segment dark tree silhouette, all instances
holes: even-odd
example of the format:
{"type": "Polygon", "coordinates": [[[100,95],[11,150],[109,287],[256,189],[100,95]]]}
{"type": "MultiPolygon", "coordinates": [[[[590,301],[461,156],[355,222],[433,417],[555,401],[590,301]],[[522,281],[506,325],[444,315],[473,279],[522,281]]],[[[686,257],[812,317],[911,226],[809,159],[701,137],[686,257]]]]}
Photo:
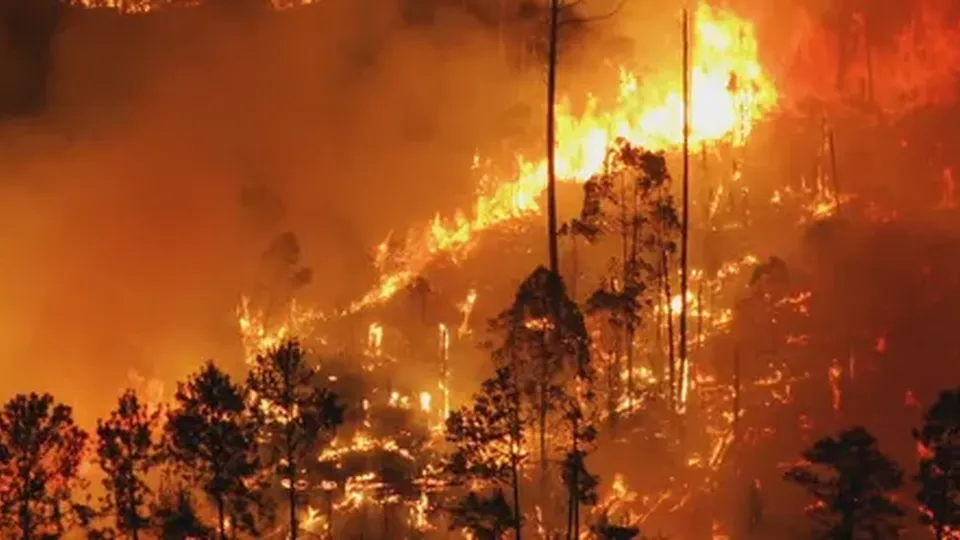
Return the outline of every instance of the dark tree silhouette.
{"type": "Polygon", "coordinates": [[[3,79],[0,85],[0,115],[36,114],[46,105],[54,44],[63,14],[63,6],[59,0],[1,0],[0,5],[0,40],[5,60],[0,70],[3,79]]]}
{"type": "Polygon", "coordinates": [[[337,402],[337,396],[326,389],[319,387],[315,369],[307,363],[304,352],[297,341],[288,341],[268,353],[257,357],[248,377],[248,388],[259,405],[256,409],[263,429],[261,436],[268,451],[267,466],[277,472],[286,493],[289,515],[290,538],[296,539],[299,533],[298,512],[305,502],[305,492],[309,486],[307,479],[311,470],[317,468],[318,446],[331,438],[336,427],[343,423],[343,408],[337,402]]]}
{"type": "Polygon", "coordinates": [[[255,479],[260,469],[256,437],[257,427],[247,409],[244,389],[235,383],[212,362],[207,362],[199,372],[178,385],[174,403],[167,419],[165,449],[170,459],[191,485],[195,486],[208,495],[216,508],[219,538],[227,538],[228,517],[234,529],[257,533],[253,507],[262,507],[255,479]]]}
{"type": "Polygon", "coordinates": [[[562,466],[562,481],[568,492],[567,527],[567,538],[580,538],[580,507],[584,505],[591,506],[596,504],[598,499],[596,489],[599,483],[598,478],[587,469],[586,462],[587,455],[595,449],[597,436],[596,424],[583,414],[583,407],[578,403],[574,403],[569,408],[567,419],[570,424],[571,440],[571,447],[565,454],[562,466]]]}
{"type": "Polygon", "coordinates": [[[785,473],[785,479],[803,486],[816,500],[817,506],[810,512],[821,528],[822,538],[833,540],[852,540],[866,536],[876,539],[897,537],[897,521],[903,514],[903,510],[891,497],[891,492],[902,486],[902,471],[898,465],[879,451],[874,437],[864,428],[857,426],[841,432],[836,438],[828,437],[821,439],[803,453],[805,464],[793,467],[785,473]]]}
{"type": "Polygon", "coordinates": [[[211,538],[215,532],[203,524],[198,514],[195,500],[187,487],[167,482],[162,484],[159,489],[156,504],[153,510],[155,532],[162,540],[181,540],[185,538],[211,538]]]}
{"type": "Polygon", "coordinates": [[[506,532],[515,528],[516,520],[514,510],[501,488],[495,488],[489,495],[480,495],[474,492],[470,492],[450,509],[451,517],[451,529],[465,529],[471,532],[473,538],[480,540],[501,540],[506,532]]]}
{"type": "MultiPolygon", "coordinates": [[[[675,203],[670,192],[672,180],[662,154],[650,152],[619,139],[608,152],[605,168],[584,185],[584,198],[580,216],[566,229],[592,243],[612,235],[619,239],[619,252],[611,261],[611,274],[602,286],[588,298],[587,312],[605,314],[615,339],[616,360],[622,355],[627,359],[627,392],[630,397],[635,391],[633,378],[636,334],[641,322],[640,315],[642,310],[651,306],[653,300],[662,288],[659,284],[668,271],[661,262],[664,257],[672,256],[676,252],[680,223],[675,203]]],[[[611,381],[609,390],[613,402],[618,401],[618,390],[611,381]]],[[[619,376],[622,366],[612,365],[608,371],[619,376]]]]}
{"type": "Polygon", "coordinates": [[[503,336],[502,344],[492,353],[497,367],[508,366],[516,382],[523,405],[533,411],[528,420],[534,423],[531,427],[536,430],[539,438],[539,457],[542,467],[546,467],[548,450],[548,431],[550,420],[564,415],[563,405],[569,402],[572,384],[577,376],[586,370],[589,362],[589,341],[583,317],[578,307],[567,295],[562,280],[541,265],[521,283],[511,306],[492,321],[492,328],[503,336]]]}
{"type": "Polygon", "coordinates": [[[81,484],[77,476],[84,454],[87,434],[74,424],[71,407],[56,403],[50,394],[19,394],[5,404],[0,414],[0,517],[3,521],[4,537],[16,530],[13,536],[28,539],[51,536],[58,537],[67,529],[65,520],[74,514],[75,507],[71,503],[74,492],[81,484]]]}
{"type": "Polygon", "coordinates": [[[518,540],[521,536],[522,508],[520,504],[521,470],[526,457],[523,452],[525,420],[521,404],[521,391],[518,387],[515,373],[508,367],[500,367],[494,376],[484,382],[472,404],[452,413],[447,421],[447,439],[454,451],[446,460],[445,469],[455,485],[479,484],[488,488],[491,493],[484,495],[471,492],[452,509],[453,522],[469,521],[482,529],[482,525],[502,533],[512,528],[518,540]],[[511,491],[509,520],[505,519],[502,506],[497,497],[503,497],[504,488],[511,491]]]}
{"type": "Polygon", "coordinates": [[[97,454],[99,464],[105,475],[103,485],[106,490],[106,510],[113,512],[117,530],[127,534],[135,540],[139,537],[139,533],[149,525],[149,517],[142,512],[151,492],[146,482],[146,476],[158,462],[158,445],[154,438],[154,433],[159,428],[160,410],[150,411],[146,403],[141,401],[134,390],[127,390],[120,398],[117,407],[106,420],[97,420],[97,454]]]}
{"type": "Polygon", "coordinates": [[[920,460],[917,478],[920,488],[917,496],[922,508],[920,519],[923,524],[932,527],[938,540],[945,538],[948,531],[960,531],[960,387],[941,393],[938,400],[925,413],[923,426],[914,432],[914,437],[922,448],[923,454],[920,460]]]}

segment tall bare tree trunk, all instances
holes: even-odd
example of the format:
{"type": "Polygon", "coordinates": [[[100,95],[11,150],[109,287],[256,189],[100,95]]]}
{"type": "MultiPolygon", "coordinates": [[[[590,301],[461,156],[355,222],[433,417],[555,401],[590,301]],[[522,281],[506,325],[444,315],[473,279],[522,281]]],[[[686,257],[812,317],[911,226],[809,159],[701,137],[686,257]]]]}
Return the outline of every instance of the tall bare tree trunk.
{"type": "Polygon", "coordinates": [[[679,351],[680,363],[680,392],[679,399],[683,399],[682,392],[686,383],[685,378],[689,371],[687,353],[687,312],[689,229],[689,198],[691,107],[690,98],[690,24],[688,11],[684,9],[683,16],[683,93],[684,108],[683,131],[683,172],[682,201],[683,213],[681,233],[681,279],[680,288],[681,302],[679,328],[680,338],[679,351]]]}
{"type": "Polygon", "coordinates": [[[519,409],[520,409],[519,386],[517,379],[517,375],[514,371],[514,382],[512,411],[513,415],[511,426],[511,469],[512,475],[511,479],[513,495],[513,506],[515,522],[514,533],[514,540],[522,540],[522,522],[520,494],[520,456],[518,455],[517,442],[520,438],[522,428],[519,409]]]}
{"type": "Polygon", "coordinates": [[[227,536],[226,531],[226,523],[225,502],[222,495],[218,495],[216,498],[216,503],[218,519],[219,535],[220,540],[226,540],[227,536]]]}
{"type": "MultiPolygon", "coordinates": [[[[555,150],[556,146],[555,116],[557,64],[557,55],[560,0],[551,0],[549,17],[547,103],[547,176],[549,269],[554,276],[560,277],[557,230],[558,226],[556,192],[555,150]]],[[[548,372],[547,363],[552,355],[559,353],[559,290],[550,292],[554,318],[554,327],[550,337],[549,348],[542,357],[541,362],[540,437],[540,494],[542,501],[546,502],[548,464],[547,459],[546,431],[547,401],[546,393],[548,372]]],[[[544,515],[549,517],[549,512],[544,515]]]]}
{"type": "Polygon", "coordinates": [[[668,358],[669,382],[670,386],[668,395],[668,399],[671,407],[676,407],[677,390],[677,367],[675,351],[675,339],[673,321],[672,296],[670,282],[670,275],[668,255],[666,249],[661,249],[661,258],[663,269],[663,292],[665,297],[667,328],[668,358]]]}
{"type": "Polygon", "coordinates": [[[557,214],[556,191],[555,152],[556,147],[555,132],[555,112],[556,92],[558,24],[560,0],[551,0],[550,9],[548,70],[547,93],[547,178],[549,253],[549,268],[555,275],[559,275],[559,265],[557,239],[557,214]]]}
{"type": "Polygon", "coordinates": [[[288,422],[288,426],[286,429],[286,453],[287,465],[290,471],[289,477],[290,485],[288,489],[289,518],[290,534],[290,540],[297,540],[299,533],[299,527],[297,511],[297,496],[296,492],[297,486],[297,463],[294,455],[293,440],[293,431],[292,424],[288,422]]]}

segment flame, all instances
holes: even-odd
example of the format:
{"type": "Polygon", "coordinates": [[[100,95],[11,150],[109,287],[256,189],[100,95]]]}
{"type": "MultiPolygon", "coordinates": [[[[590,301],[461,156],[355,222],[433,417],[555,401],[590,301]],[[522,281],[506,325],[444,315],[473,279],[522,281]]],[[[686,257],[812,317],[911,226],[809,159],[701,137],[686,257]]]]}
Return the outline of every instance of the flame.
{"type": "MultiPolygon", "coordinates": [[[[778,98],[776,90],[758,61],[758,47],[753,25],[731,13],[700,3],[693,26],[691,82],[691,142],[695,144],[725,141],[734,146],[744,145],[756,122],[775,106],[778,98]]],[[[612,109],[604,112],[595,98],[588,97],[585,114],[576,116],[568,99],[558,103],[556,127],[558,144],[556,162],[557,176],[567,181],[583,182],[601,170],[608,150],[619,137],[646,148],[674,149],[682,142],[684,109],[681,74],[664,80],[642,79],[625,68],[619,68],[619,95],[612,109]]],[[[349,307],[351,312],[388,299],[414,279],[429,263],[442,254],[460,258],[473,246],[478,233],[515,219],[539,213],[538,199],[546,188],[547,160],[516,155],[517,175],[512,181],[499,181],[481,170],[481,185],[496,185],[492,191],[478,194],[471,213],[456,211],[452,219],[444,219],[438,214],[427,226],[411,231],[395,256],[396,269],[382,273],[376,286],[349,307]]],[[[474,166],[479,169],[484,161],[475,155],[474,166]]],[[[382,256],[388,244],[386,240],[377,250],[382,256]]]]}

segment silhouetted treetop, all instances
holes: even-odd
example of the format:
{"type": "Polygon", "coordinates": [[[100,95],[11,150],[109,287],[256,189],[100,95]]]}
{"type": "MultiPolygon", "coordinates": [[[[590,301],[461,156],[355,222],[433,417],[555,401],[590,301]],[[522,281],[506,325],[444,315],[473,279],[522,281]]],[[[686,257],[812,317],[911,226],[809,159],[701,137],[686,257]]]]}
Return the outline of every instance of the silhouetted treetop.
{"type": "Polygon", "coordinates": [[[898,519],[905,513],[891,495],[903,484],[902,471],[898,465],[879,451],[874,437],[863,427],[853,427],[842,432],[836,437],[825,437],[803,452],[804,464],[793,467],[785,473],[785,479],[803,486],[816,500],[817,504],[811,511],[811,515],[817,522],[824,538],[840,540],[852,540],[864,534],[872,534],[876,538],[895,538],[898,530],[898,519]]]}

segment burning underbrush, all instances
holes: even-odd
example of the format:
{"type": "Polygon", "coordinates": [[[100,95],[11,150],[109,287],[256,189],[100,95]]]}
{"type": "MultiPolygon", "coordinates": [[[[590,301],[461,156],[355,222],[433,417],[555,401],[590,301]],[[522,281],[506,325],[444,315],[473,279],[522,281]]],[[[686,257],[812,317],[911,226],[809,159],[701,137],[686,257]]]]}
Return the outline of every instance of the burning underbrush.
{"type": "MultiPolygon", "coordinates": [[[[519,154],[503,169],[478,154],[473,164],[479,187],[471,208],[438,216],[406,233],[391,234],[371,251],[377,277],[365,293],[332,306],[315,306],[305,292],[314,275],[302,263],[296,235],[283,233],[266,253],[270,278],[241,300],[236,315],[248,374],[245,385],[234,384],[210,363],[179,387],[163,418],[142,431],[164,430],[164,455],[179,466],[182,479],[215,501],[199,519],[261,537],[285,534],[288,524],[307,533],[335,538],[423,538],[455,531],[471,538],[497,538],[516,528],[533,537],[629,537],[627,533],[662,531],[676,538],[731,538],[757,525],[758,506],[766,507],[768,532],[783,537],[802,504],[782,492],[782,476],[804,447],[852,423],[868,425],[903,464],[916,460],[914,441],[905,436],[945,381],[960,381],[953,327],[958,323],[952,300],[959,294],[956,231],[934,232],[930,220],[955,221],[949,203],[924,222],[843,183],[834,124],[819,117],[804,174],[777,172],[762,156],[782,150],[760,137],[791,120],[769,117],[780,94],[759,63],[753,26],[731,13],[703,4],[697,12],[690,111],[670,75],[641,77],[619,68],[616,97],[607,105],[590,95],[578,113],[566,102],[559,108],[560,272],[543,269],[546,161],[519,154]],[[242,505],[263,492],[290,514],[289,522],[225,509],[226,500],[242,505]],[[224,463],[190,438],[223,434],[202,428],[204,420],[230,433],[217,444],[234,444],[241,463],[224,463]],[[688,216],[679,212],[683,168],[695,179],[688,216]],[[312,391],[295,396],[283,363],[312,391]],[[231,409],[210,411],[210,400],[222,394],[231,409]],[[197,462],[204,460],[222,467],[199,474],[197,462]],[[683,141],[684,112],[691,112],[689,140],[683,141]],[[678,159],[680,142],[691,143],[683,163],[678,159]],[[682,242],[691,247],[689,266],[680,255],[682,242]],[[224,477],[225,466],[243,481],[224,477]]],[[[155,384],[141,391],[153,412],[164,402],[155,384]]]]}

